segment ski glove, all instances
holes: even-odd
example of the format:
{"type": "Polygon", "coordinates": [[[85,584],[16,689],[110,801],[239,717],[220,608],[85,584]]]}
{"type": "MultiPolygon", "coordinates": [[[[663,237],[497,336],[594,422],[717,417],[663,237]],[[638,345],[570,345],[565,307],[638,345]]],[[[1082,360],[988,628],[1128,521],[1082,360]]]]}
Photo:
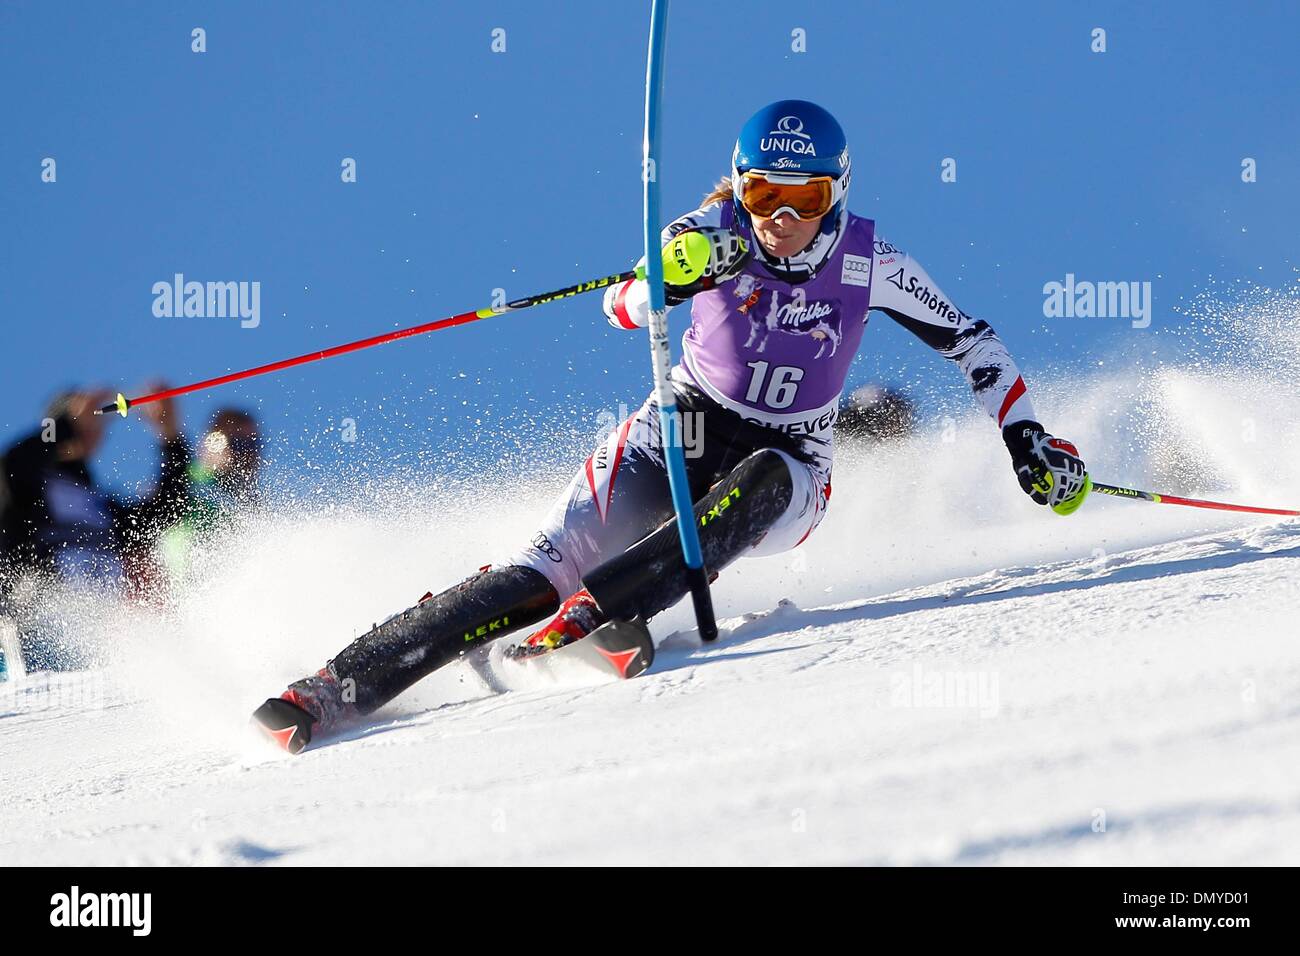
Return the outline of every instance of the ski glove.
{"type": "MultiPolygon", "coordinates": [[[[721,227],[701,227],[682,231],[675,236],[662,249],[666,305],[671,307],[739,275],[753,254],[745,240],[721,227]]],[[[644,328],[648,323],[648,284],[643,280],[629,280],[606,288],[603,301],[603,309],[611,325],[625,329],[644,328]]],[[[638,270],[644,263],[644,258],[638,265],[638,270]]]]}
{"type": "Polygon", "coordinates": [[[728,229],[708,226],[681,231],[662,249],[666,304],[673,306],[738,275],[750,260],[752,252],[745,240],[728,229]]]}
{"type": "Polygon", "coordinates": [[[1071,443],[1047,434],[1039,423],[1027,420],[1008,425],[1003,430],[1004,440],[1010,452],[1017,477],[1022,488],[1035,502],[1050,506],[1057,514],[1070,515],[1080,507],[1093,485],[1076,447],[1071,443]]]}

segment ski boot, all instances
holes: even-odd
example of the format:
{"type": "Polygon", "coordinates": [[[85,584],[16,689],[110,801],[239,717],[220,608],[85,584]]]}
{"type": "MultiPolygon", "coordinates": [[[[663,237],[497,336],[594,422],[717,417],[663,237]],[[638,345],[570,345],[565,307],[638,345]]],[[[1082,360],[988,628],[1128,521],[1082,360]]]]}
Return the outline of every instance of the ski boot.
{"type": "Polygon", "coordinates": [[[563,603],[554,618],[547,624],[516,645],[506,649],[506,656],[515,659],[526,658],[546,653],[572,643],[585,637],[608,620],[585,588],[574,594],[563,603]]]}
{"type": "Polygon", "coordinates": [[[358,715],[356,705],[346,700],[337,678],[327,665],[314,675],[295,682],[278,698],[269,699],[253,713],[253,719],[269,737],[291,754],[298,754],[309,744],[314,734],[328,731],[358,715]]]}

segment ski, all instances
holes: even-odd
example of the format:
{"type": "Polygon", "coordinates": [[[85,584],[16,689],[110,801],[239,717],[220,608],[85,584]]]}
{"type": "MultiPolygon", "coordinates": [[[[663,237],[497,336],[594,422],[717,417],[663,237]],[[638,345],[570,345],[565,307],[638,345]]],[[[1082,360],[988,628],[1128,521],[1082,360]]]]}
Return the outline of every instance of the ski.
{"type": "Polygon", "coordinates": [[[645,672],[654,662],[654,644],[646,624],[639,617],[631,620],[614,619],[601,626],[583,638],[555,649],[530,653],[518,652],[519,645],[506,651],[506,658],[517,666],[551,668],[568,666],[570,662],[579,662],[622,679],[634,678],[645,672]]]}
{"type": "Polygon", "coordinates": [[[281,698],[270,698],[252,714],[252,721],[271,740],[290,754],[298,754],[310,743],[314,719],[308,712],[281,698]]]}
{"type": "MultiPolygon", "coordinates": [[[[655,652],[650,632],[641,618],[629,620],[614,619],[601,626],[583,638],[553,650],[520,653],[518,645],[507,649],[504,655],[510,666],[558,671],[567,670],[573,666],[588,667],[620,679],[630,679],[641,675],[653,664],[655,652]]],[[[268,739],[290,754],[299,754],[310,744],[315,723],[312,715],[284,698],[270,698],[252,714],[252,722],[268,739]]],[[[471,656],[467,661],[493,691],[508,690],[494,678],[486,654],[480,659],[471,656]]]]}

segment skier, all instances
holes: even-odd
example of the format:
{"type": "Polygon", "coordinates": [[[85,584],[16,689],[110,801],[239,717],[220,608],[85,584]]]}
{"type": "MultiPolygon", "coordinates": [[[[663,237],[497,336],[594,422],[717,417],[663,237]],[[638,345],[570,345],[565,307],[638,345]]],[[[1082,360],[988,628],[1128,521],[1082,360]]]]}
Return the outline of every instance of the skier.
{"type": "MultiPolygon", "coordinates": [[[[705,564],[714,575],[742,555],[778,553],[803,543],[824,517],[831,493],[832,428],[846,377],[872,309],[883,312],[961,368],[981,405],[1001,428],[1020,485],[1035,501],[1065,515],[1077,510],[1092,486],[1076,448],[1043,430],[1015,362],[989,325],[957,309],[915,260],[876,234],[874,221],[848,213],[845,202],[851,174],[850,153],[841,126],[827,111],[809,101],[783,100],[761,109],[744,125],[736,143],[730,173],[698,209],[672,222],[663,232],[667,304],[691,303],[691,324],[683,339],[683,358],[670,375],[680,412],[688,475],[705,564]]],[[[265,730],[292,753],[346,719],[370,713],[428,674],[484,643],[550,618],[514,649],[517,656],[543,653],[581,639],[609,620],[646,620],[683,598],[689,589],[668,489],[657,407],[651,398],[590,454],[525,547],[375,627],[254,714],[265,730]]],[[[603,307],[613,326],[642,329],[648,322],[647,283],[630,280],[607,290],[603,307]]]]}

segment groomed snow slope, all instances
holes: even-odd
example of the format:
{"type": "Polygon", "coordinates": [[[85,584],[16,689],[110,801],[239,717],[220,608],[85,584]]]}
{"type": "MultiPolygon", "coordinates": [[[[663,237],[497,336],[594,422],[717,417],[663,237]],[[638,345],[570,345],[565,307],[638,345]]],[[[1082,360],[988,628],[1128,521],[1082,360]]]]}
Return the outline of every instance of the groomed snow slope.
{"type": "MultiPolygon", "coordinates": [[[[504,503],[497,486],[359,497],[354,504],[272,514],[226,541],[171,610],[76,609],[77,624],[111,654],[107,665],[79,678],[36,675],[0,691],[0,864],[781,863],[1300,863],[1300,525],[1098,498],[1069,520],[1047,514],[1020,495],[992,426],[977,419],[931,430],[889,452],[842,459],[830,519],[798,553],[738,564],[715,587],[724,636],[702,649],[681,606],[653,622],[661,653],[651,673],[627,683],[533,681],[495,695],[463,664],[432,677],[345,738],[290,759],[254,739],[244,721],[261,699],[320,664],[368,624],[495,556],[482,543],[523,538],[550,490],[532,489],[504,503]]],[[[1290,365],[1261,373],[1191,368],[1100,379],[1059,403],[1041,386],[1043,418],[1081,446],[1098,477],[1293,507],[1300,496],[1300,426],[1290,365]]]]}

